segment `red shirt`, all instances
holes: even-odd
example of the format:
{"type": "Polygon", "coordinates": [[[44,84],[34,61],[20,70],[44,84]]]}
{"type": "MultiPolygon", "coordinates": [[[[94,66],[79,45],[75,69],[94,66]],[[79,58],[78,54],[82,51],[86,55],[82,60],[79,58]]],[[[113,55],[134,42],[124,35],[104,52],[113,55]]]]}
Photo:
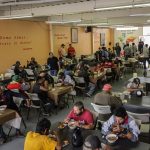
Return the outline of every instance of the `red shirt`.
{"type": "Polygon", "coordinates": [[[7,85],[7,89],[11,90],[18,89],[18,90],[21,89],[21,84],[17,82],[11,82],[11,83],[7,85]]]}
{"type": "Polygon", "coordinates": [[[89,110],[85,109],[81,115],[77,116],[72,109],[72,111],[71,111],[67,117],[67,118],[74,119],[76,121],[80,121],[84,124],[88,125],[89,124],[93,124],[94,123],[93,116],[91,112],[89,110]]]}
{"type": "Polygon", "coordinates": [[[75,54],[75,49],[73,47],[69,47],[68,49],[68,53],[70,56],[74,56],[75,54]]]}

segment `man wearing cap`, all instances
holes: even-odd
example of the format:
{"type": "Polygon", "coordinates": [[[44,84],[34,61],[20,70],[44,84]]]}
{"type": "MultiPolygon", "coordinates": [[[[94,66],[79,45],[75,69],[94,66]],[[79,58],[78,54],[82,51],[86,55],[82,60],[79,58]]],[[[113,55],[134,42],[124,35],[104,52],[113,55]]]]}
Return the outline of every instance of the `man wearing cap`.
{"type": "Polygon", "coordinates": [[[115,96],[112,96],[111,89],[112,91],[112,86],[109,84],[105,84],[103,87],[103,92],[99,93],[96,94],[94,98],[94,103],[98,105],[109,105],[111,107],[111,111],[112,111],[121,105],[122,105],[122,103],[121,99],[115,96]]]}
{"type": "Polygon", "coordinates": [[[66,57],[67,53],[66,55],[65,45],[63,44],[61,44],[61,46],[58,51],[59,58],[66,57]]]}

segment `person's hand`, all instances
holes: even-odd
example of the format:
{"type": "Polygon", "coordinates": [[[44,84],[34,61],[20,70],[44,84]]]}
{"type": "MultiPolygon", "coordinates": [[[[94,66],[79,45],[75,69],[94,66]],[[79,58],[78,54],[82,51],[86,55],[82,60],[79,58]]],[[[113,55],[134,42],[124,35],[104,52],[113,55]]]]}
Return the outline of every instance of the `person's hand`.
{"type": "Polygon", "coordinates": [[[123,128],[120,126],[118,125],[112,128],[113,133],[119,133],[123,131],[123,128]]]}
{"type": "Polygon", "coordinates": [[[71,119],[67,118],[64,120],[64,123],[68,124],[70,120],[71,119]]]}

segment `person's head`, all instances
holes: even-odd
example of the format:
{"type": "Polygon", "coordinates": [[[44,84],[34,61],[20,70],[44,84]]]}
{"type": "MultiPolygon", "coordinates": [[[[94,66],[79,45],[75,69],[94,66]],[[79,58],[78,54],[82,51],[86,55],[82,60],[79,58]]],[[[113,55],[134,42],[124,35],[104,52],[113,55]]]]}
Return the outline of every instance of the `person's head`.
{"type": "Polygon", "coordinates": [[[69,47],[72,47],[72,44],[69,44],[69,47]]]}
{"type": "Polygon", "coordinates": [[[12,81],[19,82],[20,82],[21,79],[19,75],[15,75],[13,76],[12,77],[12,81]]]}
{"type": "Polygon", "coordinates": [[[44,84],[45,78],[44,77],[38,76],[36,80],[37,83],[41,85],[43,82],[44,84]]]}
{"type": "Polygon", "coordinates": [[[36,132],[41,134],[44,135],[48,135],[49,134],[49,130],[51,126],[51,123],[48,119],[44,118],[38,122],[36,128],[36,132]]]}
{"type": "Polygon", "coordinates": [[[31,57],[31,61],[35,61],[35,58],[33,57],[31,57]]]}
{"type": "Polygon", "coordinates": [[[83,147],[83,150],[100,150],[101,148],[101,142],[97,136],[93,135],[89,135],[85,140],[83,147]]]}
{"type": "Polygon", "coordinates": [[[58,78],[64,80],[65,79],[65,75],[64,72],[60,72],[58,76],[58,78]]]}
{"type": "Polygon", "coordinates": [[[82,114],[84,110],[84,104],[80,101],[79,101],[75,103],[73,109],[74,113],[78,116],[82,114]]]}
{"type": "Polygon", "coordinates": [[[119,43],[117,41],[116,46],[119,46],[119,43]]]}
{"type": "Polygon", "coordinates": [[[148,44],[145,44],[145,47],[148,47],[148,44]]]}
{"type": "Polygon", "coordinates": [[[46,76],[46,72],[42,71],[41,71],[39,75],[41,77],[45,77],[46,76]]]}
{"type": "Polygon", "coordinates": [[[133,80],[133,84],[134,83],[138,85],[140,84],[140,79],[138,78],[134,78],[133,80]]]}
{"type": "Polygon", "coordinates": [[[106,84],[104,85],[102,90],[106,92],[110,93],[112,89],[112,86],[110,84],[106,84]]]}
{"type": "Polygon", "coordinates": [[[50,59],[51,58],[54,56],[52,52],[50,52],[49,55],[50,59]]]}
{"type": "Polygon", "coordinates": [[[21,65],[20,61],[16,61],[16,65],[19,66],[21,65]]]}
{"type": "Polygon", "coordinates": [[[135,44],[136,43],[132,43],[133,47],[135,44]]]}
{"type": "Polygon", "coordinates": [[[61,44],[61,47],[64,48],[66,46],[63,44],[61,44]]]}
{"type": "Polygon", "coordinates": [[[118,107],[114,112],[115,119],[117,123],[118,124],[122,124],[125,120],[127,117],[128,116],[126,111],[124,107],[120,106],[122,107],[118,107]]]}

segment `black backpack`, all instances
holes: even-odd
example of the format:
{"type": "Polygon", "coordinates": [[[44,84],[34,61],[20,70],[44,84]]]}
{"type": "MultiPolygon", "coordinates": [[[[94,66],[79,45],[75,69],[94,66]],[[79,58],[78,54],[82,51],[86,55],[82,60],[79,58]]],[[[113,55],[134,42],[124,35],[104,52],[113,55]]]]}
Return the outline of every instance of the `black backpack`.
{"type": "Polygon", "coordinates": [[[75,147],[79,147],[83,145],[83,138],[82,133],[80,128],[75,128],[73,132],[72,139],[72,145],[75,147]]]}

